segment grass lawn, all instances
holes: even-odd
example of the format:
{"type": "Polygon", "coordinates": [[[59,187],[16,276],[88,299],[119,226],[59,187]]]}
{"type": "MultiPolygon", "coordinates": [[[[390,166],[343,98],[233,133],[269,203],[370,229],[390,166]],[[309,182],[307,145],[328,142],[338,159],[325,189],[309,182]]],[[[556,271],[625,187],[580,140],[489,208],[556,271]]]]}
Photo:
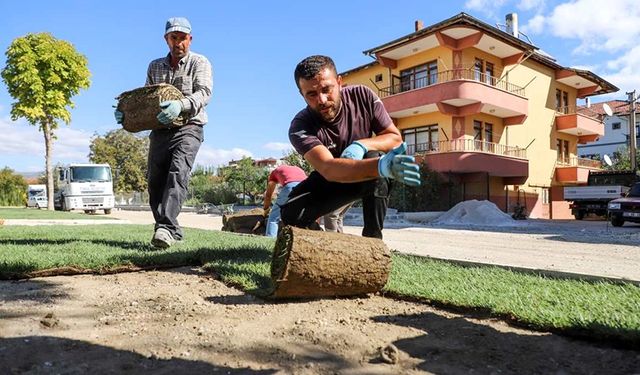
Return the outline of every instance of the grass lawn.
{"type": "Polygon", "coordinates": [[[51,211],[44,209],[21,207],[0,207],[0,219],[21,219],[44,220],[50,219],[61,220],[88,220],[86,219],[95,220],[114,219],[107,215],[92,215],[86,214],[82,211],[74,211],[70,212],[58,211],[51,211]]]}
{"type": "MultiPolygon", "coordinates": [[[[640,345],[640,287],[632,284],[617,284],[555,279],[509,271],[495,267],[465,267],[446,262],[394,253],[392,273],[385,289],[387,295],[424,301],[440,306],[484,313],[505,318],[528,327],[599,339],[608,339],[636,347],[640,345]]],[[[260,296],[268,295],[271,287],[270,274],[270,261],[274,240],[270,238],[238,235],[230,233],[186,228],[186,241],[162,251],[154,250],[149,244],[152,231],[150,225],[87,225],[89,226],[31,227],[9,226],[0,227],[0,279],[7,279],[59,273],[90,272],[112,272],[121,269],[191,265],[201,265],[215,274],[224,282],[260,296]]]]}

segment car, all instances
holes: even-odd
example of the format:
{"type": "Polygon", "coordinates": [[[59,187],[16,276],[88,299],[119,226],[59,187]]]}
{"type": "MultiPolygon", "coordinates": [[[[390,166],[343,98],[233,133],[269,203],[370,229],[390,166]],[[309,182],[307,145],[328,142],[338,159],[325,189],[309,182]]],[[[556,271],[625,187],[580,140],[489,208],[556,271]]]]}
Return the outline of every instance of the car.
{"type": "Polygon", "coordinates": [[[46,196],[40,196],[42,195],[38,196],[30,197],[27,203],[28,208],[29,207],[40,208],[47,208],[48,200],[46,196]]]}
{"type": "Polygon", "coordinates": [[[608,203],[608,216],[612,225],[615,227],[619,227],[623,226],[625,222],[629,222],[640,223],[640,182],[634,184],[628,192],[623,197],[613,200],[608,203]]]}

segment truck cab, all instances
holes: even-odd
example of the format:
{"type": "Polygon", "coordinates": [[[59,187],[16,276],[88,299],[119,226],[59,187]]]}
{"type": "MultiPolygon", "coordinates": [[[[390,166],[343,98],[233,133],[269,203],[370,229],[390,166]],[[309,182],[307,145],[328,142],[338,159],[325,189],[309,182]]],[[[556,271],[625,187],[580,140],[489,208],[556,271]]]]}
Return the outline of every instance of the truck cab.
{"type": "Polygon", "coordinates": [[[611,224],[616,227],[620,227],[624,225],[625,222],[629,222],[640,223],[640,183],[635,183],[627,193],[623,197],[613,200],[608,203],[608,213],[611,224]]]}
{"type": "Polygon", "coordinates": [[[113,185],[111,169],[108,164],[71,164],[71,165],[59,168],[57,172],[57,184],[54,194],[54,207],[59,210],[68,211],[75,209],[83,210],[87,213],[95,213],[96,210],[104,210],[104,214],[110,214],[115,204],[115,200],[113,192],[113,185]]]}

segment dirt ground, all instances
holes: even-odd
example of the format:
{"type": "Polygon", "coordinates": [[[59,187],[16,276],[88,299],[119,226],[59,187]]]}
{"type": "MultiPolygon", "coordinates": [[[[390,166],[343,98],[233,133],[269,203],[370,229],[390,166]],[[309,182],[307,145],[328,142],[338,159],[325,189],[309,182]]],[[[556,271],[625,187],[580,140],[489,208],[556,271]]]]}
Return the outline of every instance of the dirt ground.
{"type": "MultiPolygon", "coordinates": [[[[462,314],[435,308],[423,303],[400,301],[377,295],[361,298],[320,300],[277,303],[261,300],[224,285],[213,276],[194,267],[99,276],[88,275],[64,276],[0,282],[0,373],[33,374],[138,373],[305,374],[403,374],[423,373],[446,374],[472,373],[485,374],[640,374],[640,352],[521,328],[477,314],[462,314]]],[[[594,239],[572,241],[571,230],[560,240],[547,238],[558,234],[479,231],[468,231],[462,238],[475,235],[475,248],[483,249],[491,245],[477,245],[489,241],[539,238],[553,242],[557,253],[568,252],[593,245],[602,253],[612,246],[639,267],[633,244],[616,244],[617,240],[606,239],[598,245],[594,239]]],[[[452,249],[459,238],[450,234],[458,231],[432,228],[432,233],[442,230],[442,235],[427,235],[429,247],[440,247],[448,232],[452,249]]],[[[194,215],[180,215],[184,225],[212,228],[217,219],[194,215]]],[[[114,216],[138,223],[148,222],[150,214],[117,212],[114,216]]],[[[385,232],[385,237],[408,238],[406,228],[385,232]]],[[[460,242],[460,246],[474,246],[460,242]]]]}

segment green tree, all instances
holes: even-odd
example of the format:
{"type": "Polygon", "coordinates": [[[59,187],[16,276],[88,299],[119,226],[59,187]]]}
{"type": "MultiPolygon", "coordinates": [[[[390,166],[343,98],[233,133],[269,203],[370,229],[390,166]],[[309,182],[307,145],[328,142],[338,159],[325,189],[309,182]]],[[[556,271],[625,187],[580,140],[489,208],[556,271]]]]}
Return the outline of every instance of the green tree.
{"type": "MultiPolygon", "coordinates": [[[[611,157],[613,162],[611,166],[604,164],[604,168],[608,170],[631,170],[631,163],[629,147],[627,146],[621,146],[615,151],[611,157]]],[[[640,153],[636,153],[636,166],[640,166],[640,153]]]]}
{"type": "Polygon", "coordinates": [[[5,166],[0,172],[0,206],[22,206],[26,205],[26,194],[27,184],[23,176],[17,174],[12,170],[5,166]]]}
{"type": "Polygon", "coordinates": [[[412,212],[434,210],[442,210],[442,203],[441,197],[443,189],[450,189],[449,185],[443,181],[439,174],[429,169],[426,163],[420,163],[421,181],[421,185],[416,187],[410,187],[394,181],[392,187],[389,204],[389,206],[397,209],[401,211],[412,212]]]}
{"type": "Polygon", "coordinates": [[[137,136],[122,129],[107,132],[104,137],[96,136],[91,140],[90,149],[89,160],[94,163],[108,163],[117,174],[115,189],[117,193],[126,193],[144,191],[147,189],[147,182],[146,178],[147,170],[147,156],[149,148],[149,137],[137,136]]]}
{"type": "Polygon", "coordinates": [[[87,66],[87,59],[76,51],[73,45],[66,41],[58,40],[48,33],[34,33],[15,39],[8,48],[5,54],[7,58],[6,65],[1,74],[10,94],[17,102],[12,103],[11,117],[14,121],[21,117],[26,119],[30,124],[37,126],[44,135],[48,198],[48,209],[53,211],[53,182],[52,151],[55,134],[59,121],[69,124],[71,117],[69,109],[75,107],[71,98],[90,85],[90,73],[87,66]]]}
{"type": "Polygon", "coordinates": [[[247,203],[245,196],[250,196],[252,199],[252,203],[255,203],[256,197],[262,194],[266,188],[266,183],[268,176],[268,171],[264,168],[255,166],[252,159],[249,157],[245,157],[233,165],[224,168],[222,174],[224,179],[234,191],[242,192],[243,196],[243,204],[247,203]]]}
{"type": "Polygon", "coordinates": [[[282,159],[287,165],[296,166],[302,169],[309,175],[314,169],[304,158],[304,157],[294,150],[290,150],[282,159]]]}

